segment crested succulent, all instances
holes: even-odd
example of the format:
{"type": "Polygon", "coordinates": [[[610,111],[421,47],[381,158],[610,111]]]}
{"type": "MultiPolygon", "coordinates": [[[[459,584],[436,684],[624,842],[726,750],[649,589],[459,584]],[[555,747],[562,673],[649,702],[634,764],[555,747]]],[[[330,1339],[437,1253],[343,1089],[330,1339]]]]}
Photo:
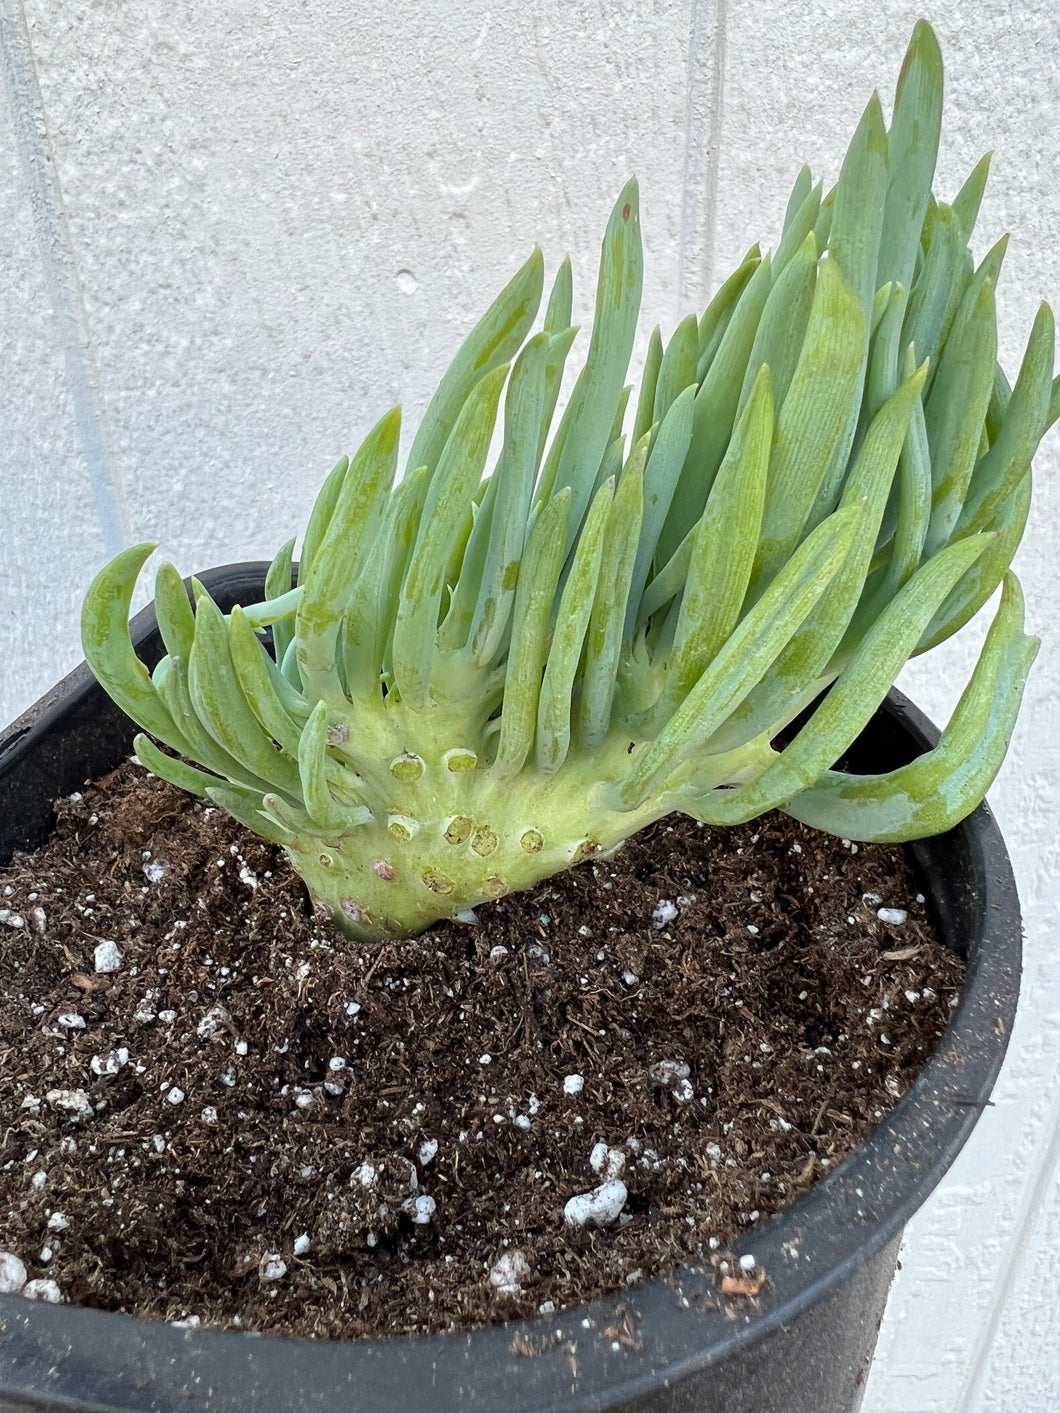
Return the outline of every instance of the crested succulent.
{"type": "Polygon", "coordinates": [[[130,596],[153,545],[126,549],[94,580],[83,610],[87,662],[114,699],[143,729],[135,748],[147,769],[211,800],[288,852],[318,907],[360,938],[400,937],[616,846],[647,823],[675,809],[712,824],[741,823],[772,807],[852,839],[903,840],[950,828],[980,801],[1002,760],[1037,641],[1024,635],[1021,589],[1008,567],[1028,516],[1032,454],[1057,412],[1051,311],[1041,306],[1013,387],[998,365],[994,293],[1005,242],[975,264],[969,246],[988,170],[984,158],[949,205],[931,194],[943,102],[941,60],[932,30],[920,22],[905,60],[889,129],[873,95],[831,191],[800,172],[772,255],[753,247],[704,312],[681,321],[667,344],[654,331],[635,398],[627,382],[643,277],[637,185],[625,186],[606,226],[589,348],[563,414],[555,418],[561,377],[574,340],[570,263],[559,266],[539,331],[532,333],[543,291],[543,259],[536,249],[460,348],[429,406],[397,480],[400,411],[389,412],[324,482],[303,540],[293,588],[293,540],[271,562],[263,600],[223,613],[195,580],[192,600],[171,564],[159,568],[154,598],[167,656],[148,674],[127,635],[130,596]],[[879,776],[849,776],[832,768],[870,719],[905,661],[958,630],[1002,584],[1000,604],[968,686],[937,747],[908,766],[879,776]],[[492,473],[486,469],[498,416],[504,431],[492,473]]]}

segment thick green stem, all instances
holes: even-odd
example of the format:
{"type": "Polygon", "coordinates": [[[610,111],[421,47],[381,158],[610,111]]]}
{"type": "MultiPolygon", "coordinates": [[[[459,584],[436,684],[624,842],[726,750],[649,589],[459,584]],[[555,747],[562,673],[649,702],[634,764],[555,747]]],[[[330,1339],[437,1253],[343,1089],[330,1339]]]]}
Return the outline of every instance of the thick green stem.
{"type": "MultiPolygon", "coordinates": [[[[332,835],[316,834],[292,840],[286,847],[318,910],[331,916],[346,934],[368,942],[413,935],[438,920],[532,885],[591,856],[611,850],[649,823],[682,805],[683,779],[636,809],[611,808],[606,797],[629,767],[629,737],[613,735],[593,759],[569,762],[551,776],[528,768],[515,777],[502,779],[461,743],[422,753],[398,752],[391,759],[385,803],[374,790],[371,821],[332,835]]],[[[752,757],[743,752],[715,759],[718,783],[743,777],[752,757]]]]}

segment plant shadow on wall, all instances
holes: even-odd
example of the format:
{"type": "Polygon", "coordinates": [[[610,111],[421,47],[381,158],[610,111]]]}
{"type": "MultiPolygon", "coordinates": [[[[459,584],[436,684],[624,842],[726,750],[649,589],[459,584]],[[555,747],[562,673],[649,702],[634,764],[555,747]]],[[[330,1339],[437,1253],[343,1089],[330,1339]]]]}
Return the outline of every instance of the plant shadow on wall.
{"type": "MultiPolygon", "coordinates": [[[[943,102],[941,61],[931,28],[919,24],[903,68],[889,130],[874,95],[830,192],[800,172],[774,253],[752,248],[703,314],[652,338],[638,389],[627,384],[643,277],[637,185],[625,186],[607,223],[588,353],[561,416],[558,390],[574,340],[570,263],[560,265],[544,307],[543,257],[536,250],[467,338],[431,401],[398,477],[400,413],[389,412],[324,482],[300,548],[284,544],[255,594],[228,602],[163,563],[154,587],[160,651],[144,662],[129,624],[131,593],[154,546],[129,548],[98,575],[83,606],[85,658],[108,693],[142,728],[132,766],[63,806],[51,854],[18,862],[6,917],[54,988],[45,1026],[63,1052],[39,1051],[63,1084],[19,1076],[32,1121],[65,1161],[103,1159],[90,1125],[109,1124],[105,1163],[133,1154],[110,1187],[109,1260],[156,1252],[119,1297],[86,1265],[77,1277],[84,1300],[173,1317],[170,1270],[223,1248],[251,1321],[272,1329],[282,1281],[325,1248],[333,1309],[306,1332],[365,1331],[366,1263],[377,1247],[400,1294],[411,1261],[429,1256],[439,1273],[408,1329],[436,1329],[570,1303],[692,1257],[717,1260],[722,1294],[755,1300],[766,1277],[720,1248],[850,1152],[910,1085],[958,998],[959,963],[931,941],[924,899],[894,845],[952,829],[976,808],[1001,764],[1035,651],[1010,563],[1028,516],[1033,452],[1058,412],[1052,314],[1041,306],[1014,386],[998,366],[995,295],[1004,242],[974,265],[969,246],[988,172],[984,159],[949,205],[931,194],[943,102]],[[968,686],[939,742],[915,758],[874,765],[858,743],[905,662],[959,630],[1000,586],[1000,603],[968,686]],[[155,1208],[116,1193],[136,1169],[198,1213],[201,1251],[175,1252],[155,1208]],[[219,1133],[244,1145],[245,1213],[217,1221],[201,1200],[219,1133]],[[494,1124],[512,1165],[487,1223],[472,1203],[445,1229],[471,1169],[489,1180],[494,1124]],[[824,1074],[834,1053],[882,1087],[826,1090],[815,1117],[787,1063],[824,1074]],[[725,1111],[713,1086],[732,1067],[773,1077],[773,1090],[725,1111]],[[614,1253],[657,1224],[668,1202],[680,1225],[635,1267],[614,1253]],[[93,829],[101,843],[90,900],[64,870],[93,829]],[[313,1232],[290,1226],[279,1199],[296,1209],[327,1167],[313,1232]],[[70,975],[69,960],[106,925],[104,961],[70,975]],[[756,1171],[753,1189],[729,1179],[718,1136],[756,1171]],[[597,1269],[596,1285],[569,1276],[565,1243],[597,1269]],[[670,1143],[676,1187],[650,1186],[667,1163],[653,1143],[670,1143]],[[429,1093],[415,1090],[427,1053],[443,1061],[429,1093]],[[578,1112],[588,1069],[609,1084],[578,1112]],[[171,1129],[192,1093],[197,1116],[176,1140],[171,1129]],[[722,1225],[707,1193],[735,1191],[722,1225]],[[464,1225],[486,1243],[453,1256],[464,1225]],[[793,1139],[783,1100],[806,1106],[793,1139]],[[538,1204],[508,1220],[525,1184],[538,1204]],[[446,1261],[467,1278],[442,1294],[446,1261]],[[502,449],[490,470],[489,448],[503,416],[502,449]],[[537,1233],[550,1269],[526,1257],[537,1233]],[[763,1123],[779,1145],[763,1157],[763,1123]]],[[[633,1323],[608,1341],[631,1355],[642,1350],[633,1323]]],[[[375,1332],[396,1329],[391,1299],[375,1332]]],[[[12,1252],[12,1289],[29,1274],[12,1252]]]]}

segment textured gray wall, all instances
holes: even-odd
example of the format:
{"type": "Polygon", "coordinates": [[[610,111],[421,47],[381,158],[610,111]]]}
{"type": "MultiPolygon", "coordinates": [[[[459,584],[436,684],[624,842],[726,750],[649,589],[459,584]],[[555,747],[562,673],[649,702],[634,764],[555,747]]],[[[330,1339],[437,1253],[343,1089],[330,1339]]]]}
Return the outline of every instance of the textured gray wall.
{"type": "MultiPolygon", "coordinates": [[[[463,332],[536,241],[553,267],[567,250],[575,257],[576,307],[587,325],[599,237],[612,197],[630,171],[640,176],[647,266],[643,333],[702,303],[752,239],[774,240],[789,183],[802,160],[834,179],[845,141],[874,84],[888,99],[918,6],[889,2],[882,14],[853,0],[728,5],[726,0],[454,0],[266,5],[254,0],[0,0],[4,101],[0,101],[0,716],[8,720],[77,660],[77,607],[90,574],[120,543],[157,538],[184,573],[240,558],[263,558],[301,527],[322,474],[396,400],[413,424],[463,332]]],[[[1006,769],[991,796],[1012,848],[1028,915],[1026,1002],[997,1100],[960,1165],[911,1230],[866,1404],[867,1413],[1044,1413],[1060,1406],[1055,1266],[1059,1259],[1060,975],[1056,803],[1060,788],[1057,550],[1059,435],[1038,457],[1038,506],[1019,561],[1043,649],[1006,769]]],[[[1039,297],[1060,300],[1060,184],[1057,167],[1059,12],[1054,0],[940,0],[933,12],[950,78],[940,186],[951,195],[983,148],[998,150],[983,218],[984,242],[1013,231],[1001,292],[1003,360],[1013,373],[1039,297]]],[[[962,640],[910,668],[906,685],[937,718],[946,715],[969,668],[971,647],[962,640]]]]}

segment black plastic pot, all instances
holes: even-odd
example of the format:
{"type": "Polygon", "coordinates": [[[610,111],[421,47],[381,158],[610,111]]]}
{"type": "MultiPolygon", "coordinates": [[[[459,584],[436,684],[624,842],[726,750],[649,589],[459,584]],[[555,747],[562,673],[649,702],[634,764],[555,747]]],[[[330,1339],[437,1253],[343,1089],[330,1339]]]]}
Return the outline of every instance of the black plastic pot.
{"type": "MultiPolygon", "coordinates": [[[[986,806],[949,834],[909,847],[944,941],[968,960],[966,987],[946,1034],[912,1089],[866,1144],[802,1200],[737,1244],[737,1254],[752,1253],[769,1278],[754,1308],[725,1309],[711,1273],[690,1270],[559,1315],[462,1334],[341,1344],[182,1329],[121,1316],[0,1296],[0,1411],[59,1409],[101,1413],[438,1413],[459,1409],[498,1413],[590,1413],[853,1413],[859,1406],[905,1222],[923,1204],[967,1138],[997,1076],[1012,1024],[1019,983],[1021,932],[1017,894],[1003,842],[986,806]],[[616,1340],[614,1327],[629,1318],[636,1346],[616,1340]]],[[[118,764],[130,748],[132,728],[81,666],[0,737],[0,860],[43,841],[51,826],[51,802],[118,764]]],[[[930,723],[899,693],[892,694],[852,753],[854,769],[884,771],[917,755],[936,739],[930,723]]],[[[251,563],[201,576],[223,609],[261,597],[265,565],[251,563]]],[[[163,651],[151,610],[134,619],[134,636],[149,665],[163,651]]]]}

